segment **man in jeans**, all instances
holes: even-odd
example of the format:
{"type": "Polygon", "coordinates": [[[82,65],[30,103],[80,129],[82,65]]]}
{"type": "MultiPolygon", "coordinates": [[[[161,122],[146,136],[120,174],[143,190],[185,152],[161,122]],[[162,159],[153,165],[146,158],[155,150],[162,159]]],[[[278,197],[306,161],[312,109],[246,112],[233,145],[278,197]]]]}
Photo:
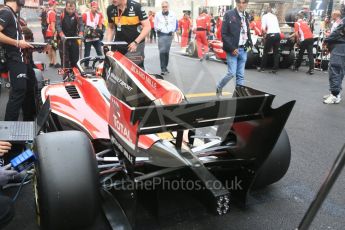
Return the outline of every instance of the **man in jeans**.
{"type": "Polygon", "coordinates": [[[342,19],[339,24],[332,32],[329,37],[327,37],[324,41],[330,51],[329,72],[328,70],[329,76],[329,80],[330,94],[323,97],[324,101],[322,102],[325,104],[339,104],[341,100],[342,81],[344,77],[345,71],[345,35],[344,37],[345,29],[345,6],[342,4],[342,19]]]}
{"type": "Polygon", "coordinates": [[[219,81],[217,85],[216,92],[217,96],[221,96],[223,87],[236,75],[236,86],[240,86],[244,85],[244,73],[245,65],[247,58],[247,48],[252,45],[249,26],[249,15],[245,11],[249,0],[236,0],[236,8],[227,12],[224,17],[222,28],[223,49],[227,54],[227,61],[228,71],[226,75],[219,81]]]}

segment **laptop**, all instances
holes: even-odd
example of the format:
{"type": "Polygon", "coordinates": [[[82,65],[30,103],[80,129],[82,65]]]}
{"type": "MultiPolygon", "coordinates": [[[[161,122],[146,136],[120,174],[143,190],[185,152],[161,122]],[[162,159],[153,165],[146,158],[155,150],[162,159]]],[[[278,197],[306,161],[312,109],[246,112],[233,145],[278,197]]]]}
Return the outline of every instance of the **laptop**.
{"type": "Polygon", "coordinates": [[[14,121],[0,121],[0,140],[7,141],[15,143],[19,143],[32,142],[34,139],[40,132],[48,120],[51,110],[49,97],[43,105],[36,118],[34,122],[14,121]]]}

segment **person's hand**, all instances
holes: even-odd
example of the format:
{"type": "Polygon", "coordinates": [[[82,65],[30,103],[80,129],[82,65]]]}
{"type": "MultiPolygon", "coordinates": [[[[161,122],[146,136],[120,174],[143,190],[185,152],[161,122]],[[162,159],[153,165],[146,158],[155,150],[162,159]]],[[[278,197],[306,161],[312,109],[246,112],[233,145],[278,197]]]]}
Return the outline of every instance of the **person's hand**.
{"type": "Polygon", "coordinates": [[[129,44],[128,49],[129,52],[136,52],[138,44],[137,44],[134,42],[133,42],[129,44]]]}
{"type": "Polygon", "coordinates": [[[32,45],[24,40],[18,40],[17,45],[17,47],[23,49],[30,48],[34,48],[32,45]]]}
{"type": "Polygon", "coordinates": [[[3,141],[0,141],[0,156],[2,156],[7,153],[8,153],[8,152],[11,148],[12,144],[11,146],[11,143],[3,141]]]}
{"type": "Polygon", "coordinates": [[[13,177],[18,174],[18,172],[10,169],[10,166],[3,166],[5,167],[0,167],[0,187],[6,185],[11,178],[15,178],[13,177]]]}
{"type": "Polygon", "coordinates": [[[232,52],[232,56],[237,56],[238,54],[238,49],[236,49],[232,52]]]}

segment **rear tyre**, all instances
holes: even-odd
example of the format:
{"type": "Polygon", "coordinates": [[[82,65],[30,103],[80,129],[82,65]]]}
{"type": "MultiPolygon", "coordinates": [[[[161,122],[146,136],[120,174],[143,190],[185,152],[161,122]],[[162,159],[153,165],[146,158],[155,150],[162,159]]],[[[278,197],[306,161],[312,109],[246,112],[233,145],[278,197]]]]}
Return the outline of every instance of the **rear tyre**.
{"type": "Polygon", "coordinates": [[[252,50],[247,53],[247,59],[245,67],[247,69],[252,69],[257,67],[259,63],[259,54],[257,53],[253,53],[253,51],[252,50]]]}
{"type": "Polygon", "coordinates": [[[254,182],[252,188],[257,189],[274,183],[280,180],[286,173],[289,167],[291,158],[291,150],[289,138],[284,128],[278,140],[271,153],[259,170],[254,182]]]}
{"type": "Polygon", "coordinates": [[[279,64],[279,67],[282,68],[290,68],[294,62],[295,55],[293,51],[291,51],[289,55],[283,56],[282,60],[279,64]]]}
{"type": "Polygon", "coordinates": [[[192,40],[189,44],[186,50],[187,55],[191,57],[198,57],[197,51],[197,47],[196,40],[192,40]]]}
{"type": "Polygon", "coordinates": [[[35,149],[38,156],[38,160],[35,165],[36,171],[34,187],[38,220],[42,229],[56,230],[67,229],[84,229],[88,226],[92,225],[98,214],[100,209],[98,178],[96,161],[93,149],[90,141],[84,133],[77,131],[62,131],[44,134],[37,137],[35,149]]]}

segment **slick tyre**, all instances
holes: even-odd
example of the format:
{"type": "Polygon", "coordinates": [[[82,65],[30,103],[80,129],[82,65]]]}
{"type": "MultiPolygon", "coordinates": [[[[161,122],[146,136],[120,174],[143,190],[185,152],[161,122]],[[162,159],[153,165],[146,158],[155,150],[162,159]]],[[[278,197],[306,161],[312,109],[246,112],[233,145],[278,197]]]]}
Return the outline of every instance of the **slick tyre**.
{"type": "Polygon", "coordinates": [[[186,51],[188,56],[193,57],[198,57],[197,49],[197,45],[196,40],[192,40],[189,44],[186,51]]]}
{"type": "Polygon", "coordinates": [[[247,54],[247,60],[245,66],[246,69],[251,69],[256,68],[257,65],[258,67],[259,61],[259,54],[256,54],[252,52],[254,51],[249,51],[247,54]]]}
{"type": "Polygon", "coordinates": [[[56,230],[79,229],[86,229],[86,226],[90,226],[95,220],[99,212],[100,202],[96,160],[91,143],[88,138],[84,133],[77,131],[60,131],[39,135],[36,140],[35,150],[38,155],[38,160],[35,165],[36,173],[34,179],[34,188],[36,203],[38,221],[42,229],[56,230]]]}
{"type": "Polygon", "coordinates": [[[268,158],[260,168],[256,177],[252,188],[255,189],[261,188],[274,183],[280,180],[286,173],[289,167],[291,158],[291,151],[290,142],[286,131],[284,128],[277,142],[268,158]]]}
{"type": "Polygon", "coordinates": [[[293,51],[291,51],[289,55],[283,56],[279,64],[279,68],[283,68],[282,69],[286,68],[290,68],[294,62],[295,55],[293,51]]]}

